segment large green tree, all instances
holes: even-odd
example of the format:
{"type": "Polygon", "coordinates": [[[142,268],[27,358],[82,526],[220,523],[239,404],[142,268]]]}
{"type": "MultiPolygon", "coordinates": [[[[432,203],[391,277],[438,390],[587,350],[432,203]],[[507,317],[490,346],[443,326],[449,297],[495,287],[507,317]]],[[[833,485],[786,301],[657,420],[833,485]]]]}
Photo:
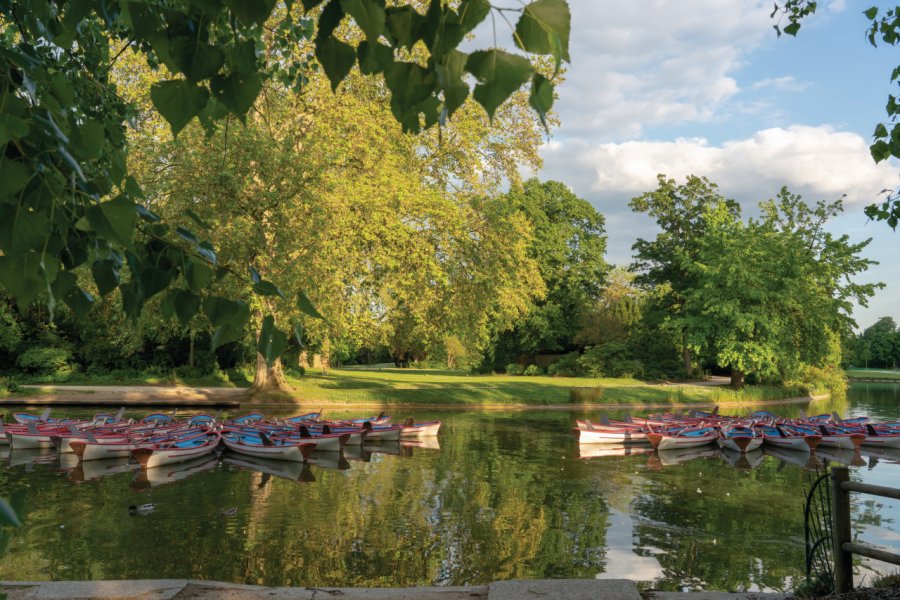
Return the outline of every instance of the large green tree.
{"type": "MultiPolygon", "coordinates": [[[[389,6],[382,0],[304,0],[300,3],[219,1],[96,0],[50,3],[39,0],[7,0],[0,3],[0,144],[4,146],[0,167],[0,288],[23,306],[40,299],[52,310],[61,300],[80,316],[86,314],[95,300],[78,279],[78,270],[89,270],[101,296],[118,291],[125,314],[136,319],[149,300],[167,289],[179,288],[184,318],[202,311],[216,329],[216,340],[231,337],[247,323],[251,312],[246,302],[208,292],[225,272],[211,242],[194,230],[202,226],[195,218],[169,224],[139,202],[145,194],[128,170],[126,127],[137,116],[135,104],[123,97],[109,73],[124,52],[137,51],[165,75],[150,88],[150,101],[177,134],[195,118],[210,131],[224,118],[248,119],[266,82],[303,90],[311,66],[319,65],[336,89],[356,65],[363,73],[379,75],[390,92],[391,112],[407,131],[418,131],[451,118],[470,96],[492,117],[510,94],[527,85],[530,104],[543,120],[553,101],[553,83],[524,56],[493,48],[466,54],[457,49],[468,33],[495,9],[487,0],[404,2],[389,6]]],[[[568,56],[569,14],[565,0],[537,0],[518,9],[513,42],[526,53],[551,57],[555,71],[568,56]]],[[[265,300],[285,293],[242,265],[229,271],[265,300]]],[[[266,320],[259,337],[259,350],[271,365],[286,336],[266,320]]],[[[300,293],[295,304],[310,313],[316,312],[300,293]]]]}
{"type": "Polygon", "coordinates": [[[520,354],[534,354],[540,352],[557,352],[572,346],[579,327],[580,316],[600,295],[608,267],[604,259],[606,240],[603,216],[588,202],[574,194],[565,184],[555,181],[542,182],[537,179],[530,179],[521,186],[514,187],[505,196],[506,201],[533,226],[534,236],[528,247],[528,254],[537,264],[546,290],[546,297],[533,304],[524,317],[516,322],[513,329],[500,335],[495,348],[495,363],[506,364],[520,354]]]}
{"type": "Polygon", "coordinates": [[[783,188],[777,199],[762,203],[762,217],[744,223],[723,204],[708,206],[701,215],[705,232],[693,256],[680,255],[680,267],[693,284],[685,290],[682,308],[669,319],[670,326],[685,332],[689,347],[712,358],[719,366],[731,368],[733,385],[740,386],[746,373],[781,381],[803,379],[804,368],[837,369],[840,360],[839,339],[853,325],[850,315],[853,302],[865,306],[877,285],[853,283],[853,277],[865,271],[872,262],[860,256],[868,241],[854,244],[845,236],[835,237],[824,229],[825,223],[842,211],[841,201],[810,206],[783,188]]]}
{"type": "MultiPolygon", "coordinates": [[[[723,219],[734,220],[740,218],[740,204],[721,195],[716,185],[703,177],[688,176],[684,184],[680,184],[659,174],[657,189],[632,199],[630,205],[633,211],[644,213],[655,219],[661,230],[654,240],[638,239],[633,246],[636,258],[631,268],[638,272],[637,283],[662,290],[664,295],[656,301],[673,319],[685,315],[686,294],[702,285],[702,276],[688,268],[697,260],[711,224],[706,217],[710,213],[721,214],[723,219]]],[[[691,335],[691,322],[679,319],[677,335],[681,338],[683,366],[686,376],[693,372],[693,356],[689,340],[691,335]]]]}

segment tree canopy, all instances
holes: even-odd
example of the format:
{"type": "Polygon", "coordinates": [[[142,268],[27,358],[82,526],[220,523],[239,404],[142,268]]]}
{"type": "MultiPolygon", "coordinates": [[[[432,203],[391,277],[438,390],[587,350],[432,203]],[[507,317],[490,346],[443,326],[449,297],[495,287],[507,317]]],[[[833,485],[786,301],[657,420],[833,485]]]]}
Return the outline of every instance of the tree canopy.
{"type": "MultiPolygon", "coordinates": [[[[466,54],[457,49],[468,33],[492,12],[510,13],[511,9],[493,7],[487,0],[464,0],[452,5],[435,0],[387,6],[384,0],[307,0],[296,2],[209,0],[175,3],[147,0],[101,2],[88,0],[60,3],[20,0],[0,2],[0,143],[5,148],[0,163],[0,285],[21,307],[39,299],[52,311],[62,301],[78,315],[86,315],[95,300],[78,279],[78,270],[89,270],[100,296],[119,291],[124,313],[134,320],[149,300],[167,289],[180,289],[182,318],[202,312],[216,329],[215,340],[231,338],[246,324],[250,313],[246,300],[208,293],[208,287],[227,276],[242,278],[257,296],[273,298],[289,295],[249,265],[225,265],[205,232],[204,222],[193,210],[171,223],[146,206],[140,184],[129,172],[127,130],[142,109],[123,95],[110,73],[125,52],[137,52],[164,76],[148,89],[152,104],[177,135],[195,118],[209,131],[229,115],[246,122],[266,84],[302,91],[311,72],[320,67],[335,90],[356,66],[364,74],[381,76],[390,95],[390,111],[405,130],[414,132],[446,122],[471,97],[492,117],[511,94],[526,86],[530,105],[545,120],[553,100],[553,75],[568,57],[569,13],[565,0],[537,0],[520,8],[512,37],[517,47],[534,56],[549,56],[552,68],[543,71],[526,57],[495,48],[466,54]]],[[[270,363],[286,344],[286,334],[272,325],[262,328],[258,348],[270,363]]],[[[293,301],[299,310],[318,315],[303,290],[294,290],[293,301]]]]}

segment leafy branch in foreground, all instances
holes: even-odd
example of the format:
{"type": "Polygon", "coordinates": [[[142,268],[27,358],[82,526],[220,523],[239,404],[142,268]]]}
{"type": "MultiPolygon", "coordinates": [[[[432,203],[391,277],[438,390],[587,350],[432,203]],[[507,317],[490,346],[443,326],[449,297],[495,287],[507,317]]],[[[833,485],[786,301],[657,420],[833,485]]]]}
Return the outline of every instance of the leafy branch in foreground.
{"type": "MultiPolygon", "coordinates": [[[[890,94],[886,106],[887,122],[876,124],[870,151],[874,161],[878,163],[891,158],[900,158],[900,102],[897,95],[890,94]]],[[[886,45],[897,46],[900,41],[900,7],[889,9],[882,13],[876,5],[862,12],[871,23],[866,32],[867,39],[873,46],[877,46],[879,40],[886,45]]],[[[786,0],[783,6],[775,3],[771,18],[778,17],[778,22],[773,26],[780,37],[781,32],[794,36],[799,32],[802,20],[816,12],[817,2],[810,0],[786,0]],[[785,17],[789,23],[782,28],[780,24],[785,17]]],[[[900,189],[887,189],[882,192],[883,200],[866,206],[865,213],[871,220],[884,221],[894,230],[900,222],[900,189]]],[[[900,65],[891,71],[891,83],[900,86],[900,65]]]]}
{"type": "MultiPolygon", "coordinates": [[[[208,130],[230,115],[244,121],[267,80],[298,90],[307,80],[304,73],[320,64],[335,90],[356,65],[365,74],[382,75],[391,95],[391,112],[406,131],[417,132],[449,119],[470,95],[491,115],[515,90],[531,85],[530,104],[544,120],[553,100],[553,85],[526,57],[495,48],[466,54],[458,49],[464,38],[495,9],[487,0],[463,0],[452,5],[436,0],[388,6],[384,0],[307,0],[296,2],[217,0],[166,2],[159,0],[74,0],[63,4],[34,0],[0,0],[0,231],[0,288],[23,307],[40,300],[51,310],[61,301],[83,317],[96,300],[77,276],[88,269],[101,297],[119,291],[124,313],[136,319],[149,299],[168,290],[163,309],[185,322],[202,311],[215,327],[214,346],[233,338],[250,319],[246,301],[209,295],[209,288],[231,271],[218,264],[214,247],[187,227],[167,225],[141,204],[142,190],[128,171],[126,127],[136,116],[137,108],[121,96],[109,73],[126,48],[142,53],[150,66],[169,73],[149,90],[151,101],[176,135],[195,118],[208,130]],[[349,43],[346,28],[355,26],[363,34],[358,44],[349,43]]],[[[537,0],[520,8],[513,40],[526,53],[553,57],[557,68],[568,56],[570,18],[566,0],[537,0]]],[[[283,348],[286,335],[264,319],[257,348],[270,364],[283,348]]],[[[253,292],[262,296],[285,296],[272,283],[251,280],[253,292]]],[[[300,291],[297,307],[314,316],[318,313],[300,291]]]]}

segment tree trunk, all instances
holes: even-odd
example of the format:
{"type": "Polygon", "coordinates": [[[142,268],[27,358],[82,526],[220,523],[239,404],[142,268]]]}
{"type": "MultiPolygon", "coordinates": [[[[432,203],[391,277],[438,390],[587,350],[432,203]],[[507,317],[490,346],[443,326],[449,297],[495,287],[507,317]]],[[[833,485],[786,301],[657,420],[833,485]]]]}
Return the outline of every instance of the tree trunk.
{"type": "Polygon", "coordinates": [[[251,395],[266,392],[285,392],[290,393],[292,389],[285,379],[283,373],[282,363],[280,358],[275,361],[271,367],[267,366],[264,355],[257,353],[257,362],[254,380],[249,392],[251,395]]]}
{"type": "Polygon", "coordinates": [[[194,369],[195,363],[195,335],[194,330],[195,329],[191,328],[190,333],[189,356],[189,367],[194,369]]]}
{"type": "Polygon", "coordinates": [[[736,369],[732,369],[731,376],[731,387],[735,388],[739,388],[743,386],[744,382],[744,378],[745,374],[741,371],[736,369]]]}
{"type": "Polygon", "coordinates": [[[683,358],[685,371],[688,377],[690,377],[692,373],[692,358],[690,349],[686,346],[683,346],[683,358]]]}

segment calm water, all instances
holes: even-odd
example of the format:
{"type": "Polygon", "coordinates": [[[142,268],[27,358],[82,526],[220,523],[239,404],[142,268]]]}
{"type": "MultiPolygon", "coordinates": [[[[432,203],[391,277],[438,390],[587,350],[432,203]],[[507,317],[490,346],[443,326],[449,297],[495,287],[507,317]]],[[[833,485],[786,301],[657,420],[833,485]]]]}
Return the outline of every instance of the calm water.
{"type": "MultiPolygon", "coordinates": [[[[763,590],[790,588],[804,565],[802,502],[808,475],[805,456],[762,455],[738,462],[711,449],[680,455],[582,453],[569,430],[579,412],[427,413],[417,411],[417,418],[437,417],[445,420],[437,448],[382,446],[379,452],[327,456],[313,466],[257,462],[233,456],[141,473],[123,462],[78,465],[51,455],[14,453],[0,465],[0,493],[24,507],[25,527],[1,533],[9,548],[0,560],[0,580],[35,580],[146,578],[195,578],[270,585],[353,586],[465,585],[510,578],[627,577],[664,589],[763,590]],[[155,503],[151,514],[130,516],[128,505],[155,503]]],[[[857,495],[855,525],[859,538],[900,552],[900,503],[857,495]]],[[[846,403],[803,407],[809,412],[865,413],[880,418],[900,418],[900,385],[857,384],[846,403]]],[[[900,486],[900,453],[873,455],[864,451],[861,457],[826,455],[828,459],[856,463],[853,477],[876,483],[900,486]]],[[[891,572],[889,564],[860,564],[861,573],[891,572]]],[[[796,415],[798,407],[779,407],[779,412],[796,415]]]]}

